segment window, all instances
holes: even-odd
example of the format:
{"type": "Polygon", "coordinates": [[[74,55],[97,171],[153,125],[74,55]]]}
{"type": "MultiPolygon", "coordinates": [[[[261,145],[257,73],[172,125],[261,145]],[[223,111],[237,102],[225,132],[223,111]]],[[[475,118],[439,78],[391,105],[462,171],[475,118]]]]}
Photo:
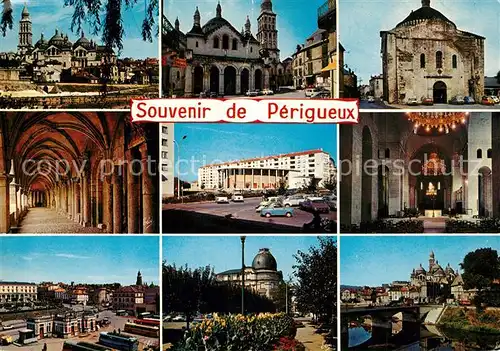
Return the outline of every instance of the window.
{"type": "Polygon", "coordinates": [[[250,52],[253,52],[253,47],[250,47],[250,52]]]}
{"type": "Polygon", "coordinates": [[[195,43],[196,48],[197,47],[199,46],[198,41],[195,42],[195,43]]]}
{"type": "Polygon", "coordinates": [[[452,68],[456,69],[457,67],[457,57],[458,56],[454,55],[452,57],[452,68]]]}
{"type": "Polygon", "coordinates": [[[180,71],[177,71],[177,75],[175,76],[177,76],[177,80],[179,80],[181,76],[180,73],[180,71]]]}
{"type": "Polygon", "coordinates": [[[216,36],[213,40],[213,48],[219,48],[219,38],[217,37],[216,36]]]}
{"type": "Polygon", "coordinates": [[[425,68],[425,54],[422,53],[420,56],[420,68],[425,68]]]}
{"type": "Polygon", "coordinates": [[[491,159],[492,157],[492,149],[491,148],[487,150],[487,158],[491,159]]]}
{"type": "Polygon", "coordinates": [[[162,133],[166,134],[167,132],[168,134],[168,127],[164,126],[162,126],[162,133]]]}
{"type": "Polygon", "coordinates": [[[222,49],[227,50],[229,49],[229,36],[227,35],[223,35],[222,42],[222,49]]]}
{"type": "Polygon", "coordinates": [[[162,167],[162,171],[166,172],[167,170],[168,172],[168,165],[163,164],[162,167]]]}
{"type": "Polygon", "coordinates": [[[385,150],[385,158],[388,158],[386,159],[390,158],[390,149],[388,148],[386,149],[385,150]]]}
{"type": "Polygon", "coordinates": [[[236,38],[235,37],[232,41],[232,50],[237,50],[238,48],[238,42],[236,38]]]}
{"type": "Polygon", "coordinates": [[[168,146],[168,140],[166,139],[162,139],[162,146],[168,146]]]}
{"type": "Polygon", "coordinates": [[[477,158],[482,158],[482,149],[478,149],[477,152],[477,158]]]}
{"type": "Polygon", "coordinates": [[[162,158],[164,159],[168,158],[168,153],[166,151],[162,151],[162,158]]]}
{"type": "Polygon", "coordinates": [[[437,51],[436,54],[436,68],[440,69],[441,67],[442,69],[443,61],[443,55],[441,51],[437,51]]]}

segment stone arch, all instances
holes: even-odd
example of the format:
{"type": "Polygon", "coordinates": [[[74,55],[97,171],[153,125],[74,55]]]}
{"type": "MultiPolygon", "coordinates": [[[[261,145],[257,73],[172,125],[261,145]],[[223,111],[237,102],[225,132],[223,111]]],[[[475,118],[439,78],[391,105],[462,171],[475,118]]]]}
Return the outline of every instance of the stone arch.
{"type": "Polygon", "coordinates": [[[484,166],[479,169],[478,174],[478,213],[480,217],[492,217],[493,213],[493,200],[492,177],[492,172],[490,168],[486,166],[484,166]]]}
{"type": "Polygon", "coordinates": [[[447,88],[446,84],[442,81],[438,81],[434,83],[433,88],[433,97],[434,103],[440,103],[445,104],[448,102],[447,97],[447,88]]]}
{"type": "Polygon", "coordinates": [[[363,170],[364,166],[368,161],[373,159],[373,143],[372,136],[369,126],[364,126],[362,133],[362,172],[361,176],[362,196],[361,221],[363,222],[372,221],[372,176],[374,175],[368,173],[363,170]]]}
{"type": "Polygon", "coordinates": [[[210,67],[210,92],[213,92],[218,93],[219,91],[219,86],[220,72],[218,67],[214,65],[210,67]]]}
{"type": "Polygon", "coordinates": [[[254,73],[254,86],[256,90],[262,90],[263,88],[263,73],[261,69],[259,68],[257,68],[254,73]]]}
{"type": "Polygon", "coordinates": [[[244,94],[249,90],[250,90],[250,72],[248,68],[245,67],[241,69],[241,71],[240,75],[241,75],[240,79],[241,89],[241,93],[244,94]]]}
{"type": "Polygon", "coordinates": [[[194,94],[198,94],[202,92],[203,88],[204,70],[202,66],[199,65],[194,67],[193,76],[193,90],[194,94]]]}
{"type": "Polygon", "coordinates": [[[225,67],[224,72],[224,95],[235,95],[236,93],[236,71],[235,67],[229,65],[225,67]]]}

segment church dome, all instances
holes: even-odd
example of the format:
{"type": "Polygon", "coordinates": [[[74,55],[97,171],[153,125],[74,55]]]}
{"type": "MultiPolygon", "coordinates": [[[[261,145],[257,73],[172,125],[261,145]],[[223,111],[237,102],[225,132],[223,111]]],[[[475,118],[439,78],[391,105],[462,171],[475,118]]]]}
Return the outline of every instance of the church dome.
{"type": "Polygon", "coordinates": [[[36,48],[38,48],[45,49],[48,45],[47,41],[44,38],[44,36],[42,32],[40,39],[36,42],[35,47],[36,48]]]}
{"type": "Polygon", "coordinates": [[[49,44],[52,45],[58,46],[63,44],[64,43],[64,39],[61,33],[56,29],[54,36],[49,40],[49,44]]]}
{"type": "Polygon", "coordinates": [[[423,268],[421,264],[420,265],[415,271],[415,272],[417,275],[422,274],[426,274],[426,272],[424,268],[423,268]]]}
{"type": "Polygon", "coordinates": [[[252,264],[252,268],[256,270],[268,270],[277,271],[277,263],[274,257],[270,252],[268,248],[261,248],[258,253],[253,260],[252,264]]]}
{"type": "Polygon", "coordinates": [[[91,43],[85,36],[83,32],[82,32],[81,36],[75,43],[75,48],[79,46],[81,46],[87,49],[90,48],[91,44],[91,43]]]}
{"type": "Polygon", "coordinates": [[[232,25],[225,19],[221,17],[215,17],[211,19],[202,27],[202,29],[203,33],[208,34],[224,26],[227,26],[232,27],[232,25]]]}
{"type": "Polygon", "coordinates": [[[418,23],[423,21],[432,20],[436,20],[445,22],[451,25],[456,28],[456,25],[439,11],[431,7],[430,6],[430,0],[422,0],[422,7],[417,10],[411,12],[403,21],[399,23],[396,27],[406,26],[410,26],[418,23]]]}

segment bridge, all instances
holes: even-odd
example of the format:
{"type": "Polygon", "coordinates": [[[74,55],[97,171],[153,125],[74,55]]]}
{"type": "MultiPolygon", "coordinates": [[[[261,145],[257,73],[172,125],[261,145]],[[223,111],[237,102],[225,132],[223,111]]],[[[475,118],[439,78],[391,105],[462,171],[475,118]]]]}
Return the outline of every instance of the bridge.
{"type": "Polygon", "coordinates": [[[345,305],[341,307],[341,331],[342,335],[341,339],[342,345],[342,349],[348,349],[348,333],[350,322],[356,321],[365,316],[371,317],[371,338],[364,343],[353,348],[361,350],[377,344],[397,344],[414,340],[418,340],[421,323],[427,313],[436,308],[443,307],[439,305],[384,306],[362,307],[349,307],[345,305]],[[393,316],[399,313],[402,313],[402,330],[393,336],[392,327],[393,316]]]}

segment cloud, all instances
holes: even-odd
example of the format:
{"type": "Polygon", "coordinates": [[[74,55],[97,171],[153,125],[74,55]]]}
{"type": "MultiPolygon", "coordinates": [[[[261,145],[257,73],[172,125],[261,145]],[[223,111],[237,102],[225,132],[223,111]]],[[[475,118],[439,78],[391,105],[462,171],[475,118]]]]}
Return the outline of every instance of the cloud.
{"type": "Polygon", "coordinates": [[[250,136],[253,135],[249,133],[237,132],[229,131],[219,130],[215,128],[195,127],[186,127],[186,129],[193,130],[207,131],[216,133],[221,134],[231,135],[246,136],[250,136]]]}
{"type": "Polygon", "coordinates": [[[57,257],[67,258],[74,259],[89,259],[92,257],[78,255],[66,253],[58,253],[54,255],[57,257]]]}
{"type": "Polygon", "coordinates": [[[30,261],[33,260],[33,257],[25,256],[20,257],[24,260],[30,261]]]}

